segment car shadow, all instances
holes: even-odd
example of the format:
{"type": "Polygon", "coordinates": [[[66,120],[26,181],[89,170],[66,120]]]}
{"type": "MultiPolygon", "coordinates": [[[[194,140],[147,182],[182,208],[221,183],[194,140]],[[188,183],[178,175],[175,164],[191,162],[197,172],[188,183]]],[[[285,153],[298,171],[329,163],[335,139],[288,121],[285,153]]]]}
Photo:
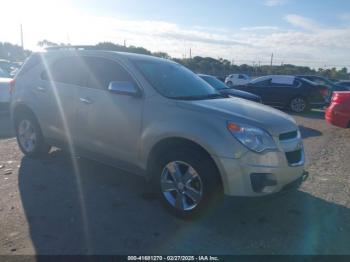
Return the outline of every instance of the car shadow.
{"type": "Polygon", "coordinates": [[[0,139],[5,139],[14,137],[14,132],[11,120],[9,115],[7,114],[9,113],[1,112],[0,115],[0,139]]]}
{"type": "Polygon", "coordinates": [[[212,207],[202,218],[192,221],[184,221],[170,215],[162,206],[156,194],[151,193],[145,183],[144,179],[92,161],[73,158],[57,149],[44,159],[37,160],[23,157],[19,172],[19,188],[24,211],[27,219],[31,239],[37,254],[190,254],[328,254],[350,253],[349,247],[350,229],[350,210],[343,206],[331,203],[301,191],[290,192],[275,198],[241,202],[227,197],[223,204],[212,207]]]}
{"type": "Polygon", "coordinates": [[[322,136],[323,133],[318,130],[312,128],[306,127],[302,125],[299,125],[299,129],[302,137],[304,139],[312,137],[315,137],[322,136]]]}

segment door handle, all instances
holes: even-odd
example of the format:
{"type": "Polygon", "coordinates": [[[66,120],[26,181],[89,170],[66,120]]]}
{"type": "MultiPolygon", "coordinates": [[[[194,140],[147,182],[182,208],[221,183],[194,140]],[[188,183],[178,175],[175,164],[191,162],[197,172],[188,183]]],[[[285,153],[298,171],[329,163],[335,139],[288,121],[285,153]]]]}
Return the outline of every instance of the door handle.
{"type": "Polygon", "coordinates": [[[88,99],[84,98],[79,98],[79,100],[83,103],[88,104],[92,104],[92,101],[88,99]]]}
{"type": "Polygon", "coordinates": [[[41,86],[37,86],[36,89],[41,92],[45,92],[46,90],[47,89],[41,86]]]}

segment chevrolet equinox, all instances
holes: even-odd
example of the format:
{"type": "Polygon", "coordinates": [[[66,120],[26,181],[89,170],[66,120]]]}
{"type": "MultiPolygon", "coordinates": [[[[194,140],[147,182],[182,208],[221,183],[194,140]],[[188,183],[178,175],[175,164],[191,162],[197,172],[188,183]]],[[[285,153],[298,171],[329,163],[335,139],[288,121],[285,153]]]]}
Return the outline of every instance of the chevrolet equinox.
{"type": "Polygon", "coordinates": [[[201,213],[212,201],[218,195],[257,197],[279,192],[287,186],[302,179],[304,172],[304,150],[299,130],[293,118],[282,112],[267,106],[238,98],[226,98],[198,76],[184,67],[172,61],[144,55],[93,50],[62,50],[41,51],[32,55],[23,66],[15,78],[11,100],[11,112],[20,149],[27,157],[38,157],[47,154],[52,146],[69,150],[80,156],[85,157],[145,176],[149,181],[153,181],[166,207],[179,216],[188,217],[201,213]]]}

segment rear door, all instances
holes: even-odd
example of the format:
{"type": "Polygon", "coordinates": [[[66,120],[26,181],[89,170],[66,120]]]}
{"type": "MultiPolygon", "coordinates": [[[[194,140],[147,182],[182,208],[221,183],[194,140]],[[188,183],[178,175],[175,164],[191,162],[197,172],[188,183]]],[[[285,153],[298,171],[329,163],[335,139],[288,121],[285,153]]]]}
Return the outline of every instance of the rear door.
{"type": "Polygon", "coordinates": [[[131,163],[137,161],[142,120],[143,104],[143,98],[139,98],[109,92],[108,87],[109,83],[115,81],[125,81],[132,82],[137,85],[129,73],[116,61],[101,57],[88,57],[84,57],[84,61],[89,73],[87,77],[88,82],[87,87],[80,88],[79,97],[78,115],[79,133],[85,133],[80,139],[80,146],[85,149],[89,153],[98,153],[97,157],[106,157],[105,160],[121,160],[123,164],[126,162],[131,163]]]}
{"type": "Polygon", "coordinates": [[[72,57],[64,57],[57,60],[51,64],[46,64],[43,71],[41,72],[39,84],[34,88],[43,104],[42,109],[43,127],[46,132],[46,136],[60,143],[73,145],[76,138],[76,113],[77,89],[84,84],[84,80],[82,76],[82,64],[77,57],[72,57]]]}
{"type": "Polygon", "coordinates": [[[271,92],[270,99],[270,103],[273,105],[278,106],[282,106],[288,104],[289,101],[300,93],[298,89],[301,85],[301,82],[297,80],[294,80],[293,83],[277,83],[271,82],[270,91],[271,92]]]}

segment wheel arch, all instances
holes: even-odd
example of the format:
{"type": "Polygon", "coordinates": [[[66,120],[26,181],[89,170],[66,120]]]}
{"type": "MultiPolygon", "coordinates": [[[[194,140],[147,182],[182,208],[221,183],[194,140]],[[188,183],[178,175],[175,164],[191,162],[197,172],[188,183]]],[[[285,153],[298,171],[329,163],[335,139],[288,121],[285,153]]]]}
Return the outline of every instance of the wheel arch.
{"type": "Polygon", "coordinates": [[[184,148],[191,149],[203,154],[211,161],[217,172],[220,178],[220,182],[223,187],[223,183],[221,175],[220,170],[215,160],[209,152],[209,151],[199,144],[189,139],[180,137],[167,137],[169,138],[164,138],[157,142],[151,149],[147,159],[147,173],[148,179],[152,179],[153,176],[152,171],[154,169],[157,159],[165,152],[169,150],[169,148],[184,148]]]}
{"type": "Polygon", "coordinates": [[[23,103],[19,103],[14,106],[11,111],[11,117],[14,125],[15,125],[18,118],[20,116],[24,114],[29,114],[33,116],[38,122],[39,124],[38,118],[37,118],[35,113],[33,109],[27,105],[23,103]]]}

